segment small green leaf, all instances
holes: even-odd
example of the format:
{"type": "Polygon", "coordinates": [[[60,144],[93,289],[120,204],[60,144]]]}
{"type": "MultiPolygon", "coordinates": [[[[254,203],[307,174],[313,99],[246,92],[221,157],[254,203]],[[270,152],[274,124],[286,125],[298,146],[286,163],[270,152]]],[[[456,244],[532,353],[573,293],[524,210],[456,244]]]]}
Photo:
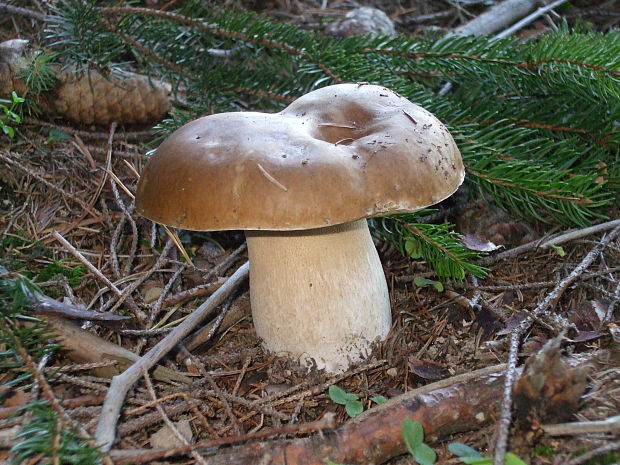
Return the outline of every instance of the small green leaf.
{"type": "Polygon", "coordinates": [[[563,257],[567,254],[566,253],[562,247],[553,244],[549,244],[548,247],[552,248],[560,257],[563,257]]]}
{"type": "Polygon", "coordinates": [[[378,395],[370,398],[371,401],[374,402],[379,405],[384,403],[388,401],[388,399],[383,396],[379,395],[378,395]]]}
{"type": "Polygon", "coordinates": [[[428,286],[431,285],[439,292],[443,292],[444,288],[442,283],[440,282],[421,277],[415,277],[413,281],[416,286],[421,287],[423,288],[428,286]]]}
{"type": "Polygon", "coordinates": [[[465,457],[463,456],[474,457],[481,457],[481,454],[476,450],[471,447],[459,442],[453,442],[448,445],[448,450],[455,455],[459,457],[465,457]]]}
{"type": "Polygon", "coordinates": [[[505,453],[505,457],[504,461],[505,465],[527,465],[521,458],[514,454],[509,452],[505,453]]]}
{"type": "Polygon", "coordinates": [[[23,98],[18,96],[18,94],[14,91],[13,90],[11,95],[12,99],[12,102],[15,104],[24,102],[26,100],[23,98]]]}
{"type": "Polygon", "coordinates": [[[345,406],[345,409],[347,413],[351,418],[355,418],[356,417],[363,412],[363,407],[362,403],[358,400],[354,400],[352,401],[348,401],[345,406]]]}
{"type": "Polygon", "coordinates": [[[408,418],[403,421],[402,428],[402,435],[405,443],[410,453],[413,454],[413,450],[419,446],[423,442],[424,436],[422,425],[418,422],[408,418]]]}
{"type": "Polygon", "coordinates": [[[331,385],[328,390],[328,394],[332,401],[340,405],[344,405],[348,402],[347,393],[336,385],[331,385]]]}
{"type": "Polygon", "coordinates": [[[433,465],[437,458],[435,451],[425,443],[422,443],[412,451],[412,455],[417,462],[421,465],[433,465]]]}
{"type": "Polygon", "coordinates": [[[412,240],[406,240],[404,247],[406,252],[411,258],[416,259],[422,258],[422,254],[421,249],[416,241],[412,240]]]}
{"type": "Polygon", "coordinates": [[[328,459],[325,460],[325,465],[344,465],[346,464],[342,464],[334,462],[328,459]]]}
{"type": "Polygon", "coordinates": [[[7,125],[4,125],[3,123],[2,128],[3,132],[10,138],[13,138],[14,136],[14,131],[12,127],[7,125]]]}

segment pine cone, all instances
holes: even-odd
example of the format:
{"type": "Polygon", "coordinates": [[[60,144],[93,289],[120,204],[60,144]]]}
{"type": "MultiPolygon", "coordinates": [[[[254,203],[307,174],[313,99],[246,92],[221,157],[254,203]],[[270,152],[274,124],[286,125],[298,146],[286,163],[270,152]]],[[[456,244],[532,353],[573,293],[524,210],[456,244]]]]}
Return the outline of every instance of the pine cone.
{"type": "MultiPolygon", "coordinates": [[[[57,70],[58,85],[55,89],[41,97],[37,102],[43,110],[54,116],[60,116],[77,124],[96,125],[106,125],[114,121],[120,124],[138,124],[159,121],[170,110],[170,85],[153,78],[130,72],[117,72],[110,76],[104,76],[95,70],[78,73],[75,68],[70,67],[62,70],[57,70]]],[[[18,76],[20,71],[28,66],[27,41],[17,39],[0,43],[0,95],[9,95],[14,90],[22,97],[27,91],[26,85],[18,76]]]]}
{"type": "Polygon", "coordinates": [[[145,123],[160,120],[170,109],[170,86],[155,79],[150,79],[146,76],[134,73],[124,72],[118,77],[105,77],[98,72],[93,70],[78,74],[73,67],[62,71],[58,74],[59,84],[55,90],[42,102],[42,106],[51,113],[59,115],[73,122],[80,124],[86,124],[105,125],[115,121],[126,124],[145,123]]]}
{"type": "Polygon", "coordinates": [[[345,18],[335,21],[327,26],[325,32],[330,35],[338,37],[347,37],[355,35],[359,36],[368,34],[373,35],[395,35],[396,31],[392,21],[383,11],[370,7],[361,7],[352,10],[346,14],[345,18]]]}

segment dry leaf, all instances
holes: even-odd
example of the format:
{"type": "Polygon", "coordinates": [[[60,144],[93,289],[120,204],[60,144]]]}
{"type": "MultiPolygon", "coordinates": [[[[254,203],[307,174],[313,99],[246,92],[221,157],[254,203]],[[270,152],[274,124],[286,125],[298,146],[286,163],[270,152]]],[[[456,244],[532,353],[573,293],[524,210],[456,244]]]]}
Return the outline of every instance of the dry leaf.
{"type": "Polygon", "coordinates": [[[450,372],[446,366],[429,360],[420,360],[412,356],[408,357],[408,365],[411,372],[424,379],[435,380],[446,378],[450,376],[450,372]]]}
{"type": "Polygon", "coordinates": [[[467,248],[473,250],[486,252],[490,252],[494,251],[503,246],[501,245],[497,245],[492,242],[485,239],[476,233],[464,235],[461,239],[461,243],[467,248]]]}
{"type": "MultiPolygon", "coordinates": [[[[184,446],[185,445],[167,425],[165,425],[156,432],[152,434],[149,441],[152,448],[157,449],[167,449],[184,446]]],[[[193,440],[193,436],[190,421],[186,419],[173,423],[177,430],[185,440],[190,444],[193,440]]]]}

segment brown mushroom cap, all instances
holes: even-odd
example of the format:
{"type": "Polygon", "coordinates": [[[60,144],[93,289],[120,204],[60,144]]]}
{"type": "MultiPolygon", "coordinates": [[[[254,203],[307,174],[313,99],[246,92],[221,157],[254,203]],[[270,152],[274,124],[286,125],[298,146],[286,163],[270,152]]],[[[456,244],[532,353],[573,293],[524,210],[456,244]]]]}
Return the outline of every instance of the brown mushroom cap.
{"type": "Polygon", "coordinates": [[[183,126],[162,143],[147,165],[138,185],[137,208],[139,213],[157,222],[191,230],[224,230],[237,229],[296,230],[330,226],[362,218],[395,213],[412,212],[436,203],[451,195],[463,181],[464,170],[459,150],[445,126],[427,111],[386,88],[373,85],[341,84],[319,89],[302,96],[278,114],[243,112],[216,114],[200,118],[183,126]]]}

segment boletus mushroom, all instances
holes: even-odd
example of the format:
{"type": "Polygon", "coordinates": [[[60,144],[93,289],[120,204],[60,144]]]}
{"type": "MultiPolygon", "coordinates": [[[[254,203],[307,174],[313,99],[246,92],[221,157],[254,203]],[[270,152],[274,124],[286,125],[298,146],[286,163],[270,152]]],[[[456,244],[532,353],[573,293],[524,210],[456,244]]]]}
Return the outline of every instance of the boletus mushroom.
{"type": "Polygon", "coordinates": [[[208,115],[184,125],[162,143],[147,164],[137,189],[137,210],[155,222],[191,230],[245,230],[249,252],[251,305],[255,330],[269,351],[288,354],[332,372],[344,371],[353,362],[363,359],[376,341],[385,339],[391,327],[390,299],[382,266],[368,229],[366,218],[393,213],[413,212],[436,203],[451,195],[463,181],[464,170],[459,150],[445,126],[429,112],[384,87],[374,85],[342,84],[321,88],[300,97],[279,113],[237,112],[208,115]]]}

